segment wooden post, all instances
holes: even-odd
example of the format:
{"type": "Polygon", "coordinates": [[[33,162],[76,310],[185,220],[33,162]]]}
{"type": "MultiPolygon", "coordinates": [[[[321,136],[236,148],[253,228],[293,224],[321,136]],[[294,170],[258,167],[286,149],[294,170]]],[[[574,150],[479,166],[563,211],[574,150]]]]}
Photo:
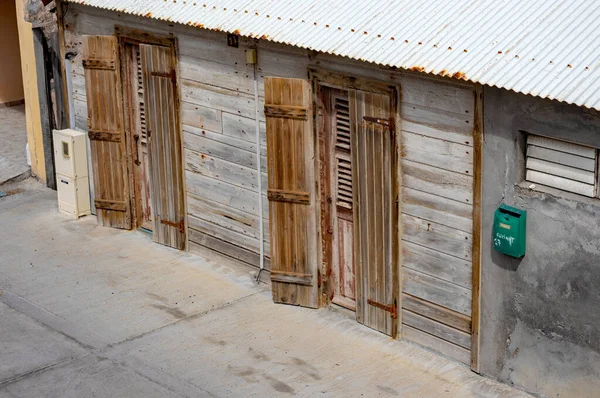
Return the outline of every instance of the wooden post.
{"type": "Polygon", "coordinates": [[[67,75],[65,66],[66,58],[66,48],[64,32],[64,12],[62,0],[55,0],[57,20],[58,30],[59,57],[60,63],[60,72],[62,84],[60,88],[62,93],[62,98],[64,113],[64,120],[69,121],[70,119],[70,112],[72,111],[69,106],[67,87],[66,81],[70,78],[67,75]]]}
{"type": "Polygon", "coordinates": [[[48,79],[48,73],[50,66],[48,61],[48,50],[43,31],[41,28],[33,28],[34,51],[35,55],[38,92],[38,97],[40,109],[40,116],[42,131],[42,140],[44,152],[44,159],[46,174],[46,186],[52,189],[56,190],[56,183],[54,165],[53,149],[52,130],[54,126],[53,119],[52,103],[48,79]]]}
{"type": "Polygon", "coordinates": [[[473,174],[474,178],[473,187],[473,229],[472,252],[472,298],[471,369],[479,374],[480,325],[480,314],[481,262],[481,240],[482,218],[481,210],[482,190],[482,162],[483,140],[483,90],[482,86],[478,84],[475,89],[475,110],[474,119],[473,142],[474,155],[473,162],[473,174]]]}

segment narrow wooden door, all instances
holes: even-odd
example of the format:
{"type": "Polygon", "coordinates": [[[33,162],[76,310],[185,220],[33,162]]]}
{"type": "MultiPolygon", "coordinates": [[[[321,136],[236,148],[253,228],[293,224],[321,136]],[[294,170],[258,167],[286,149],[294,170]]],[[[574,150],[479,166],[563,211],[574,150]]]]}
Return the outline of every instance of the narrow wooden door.
{"type": "Polygon", "coordinates": [[[367,326],[394,337],[397,332],[398,268],[398,198],[397,175],[397,155],[391,95],[352,90],[349,94],[350,114],[353,132],[352,139],[352,147],[354,226],[354,253],[357,264],[356,275],[356,310],[357,320],[367,326]]]}
{"type": "Polygon", "coordinates": [[[314,143],[312,131],[311,86],[307,80],[270,77],[266,77],[264,82],[265,94],[265,109],[267,138],[268,188],[271,246],[271,276],[274,302],[317,308],[318,304],[316,206],[314,143]]]}
{"type": "Polygon", "coordinates": [[[146,120],[146,110],[144,94],[144,80],[142,68],[140,49],[139,44],[125,43],[125,50],[126,60],[124,86],[126,98],[126,111],[128,134],[130,149],[133,158],[131,164],[133,174],[132,178],[134,191],[135,215],[136,226],[151,231],[153,217],[151,199],[149,143],[146,120]]]}
{"type": "Polygon", "coordinates": [[[329,118],[329,128],[328,132],[331,151],[328,155],[330,159],[330,170],[331,176],[329,180],[331,186],[329,190],[331,194],[332,251],[331,261],[333,282],[333,302],[355,311],[356,289],[356,276],[354,256],[353,192],[352,177],[351,137],[350,112],[347,90],[341,90],[327,89],[328,108],[326,112],[329,118]]]}
{"type": "Polygon", "coordinates": [[[124,126],[123,117],[121,80],[118,67],[119,63],[117,40],[115,36],[84,36],[83,51],[83,65],[85,72],[87,110],[88,110],[88,135],[90,140],[94,185],[94,199],[98,224],[117,228],[130,229],[132,224],[129,187],[128,183],[124,126]]]}
{"type": "Polygon", "coordinates": [[[159,243],[176,248],[181,249],[185,248],[185,217],[182,156],[181,149],[181,137],[179,117],[179,101],[176,82],[175,59],[172,48],[164,46],[141,44],[140,51],[144,81],[144,93],[147,129],[147,138],[150,142],[149,149],[149,160],[152,210],[153,217],[152,222],[153,240],[159,243]]]}

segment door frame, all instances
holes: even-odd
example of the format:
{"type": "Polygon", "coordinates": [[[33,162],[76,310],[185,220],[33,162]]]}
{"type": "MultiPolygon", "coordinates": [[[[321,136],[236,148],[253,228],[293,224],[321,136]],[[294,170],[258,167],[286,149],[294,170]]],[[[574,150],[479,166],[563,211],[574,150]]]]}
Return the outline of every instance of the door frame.
{"type": "MultiPolygon", "coordinates": [[[[398,189],[397,195],[400,195],[402,173],[400,159],[400,137],[401,123],[399,111],[400,95],[400,85],[382,82],[372,79],[356,77],[315,67],[309,67],[309,76],[313,86],[313,108],[315,109],[316,159],[319,176],[317,180],[317,185],[319,197],[317,210],[320,217],[319,227],[320,285],[320,306],[329,306],[332,302],[334,291],[334,287],[331,281],[333,258],[333,231],[330,227],[332,222],[331,184],[329,171],[331,166],[330,145],[329,130],[326,111],[325,101],[327,101],[326,92],[328,88],[347,90],[353,89],[371,92],[389,94],[392,101],[392,111],[395,121],[395,133],[397,161],[396,176],[396,182],[398,189]]],[[[397,336],[401,336],[402,316],[401,290],[402,268],[402,226],[399,218],[397,226],[398,232],[397,238],[397,280],[392,281],[397,299],[397,321],[398,325],[397,336]]],[[[398,200],[397,208],[398,214],[401,214],[401,201],[398,200]]]]}
{"type": "MultiPolygon", "coordinates": [[[[129,120],[128,113],[130,110],[126,93],[128,87],[126,61],[126,44],[135,45],[148,44],[169,47],[173,57],[174,68],[176,72],[175,87],[175,97],[176,111],[178,114],[178,129],[180,136],[181,147],[180,148],[181,154],[182,170],[185,170],[184,149],[184,145],[182,125],[179,63],[178,48],[178,42],[176,37],[158,34],[123,26],[115,25],[115,35],[118,39],[118,49],[120,57],[120,70],[123,94],[123,118],[124,122],[129,120]]],[[[129,122],[124,123],[125,129],[125,135],[127,154],[127,177],[131,186],[134,187],[133,147],[134,143],[133,137],[133,133],[130,129],[129,122]]],[[[187,191],[185,173],[182,177],[182,192],[184,203],[184,218],[185,246],[184,251],[189,251],[189,241],[187,213],[187,191]]],[[[135,229],[139,227],[138,222],[138,210],[135,195],[135,189],[131,189],[129,198],[132,211],[132,228],[135,229]]]]}

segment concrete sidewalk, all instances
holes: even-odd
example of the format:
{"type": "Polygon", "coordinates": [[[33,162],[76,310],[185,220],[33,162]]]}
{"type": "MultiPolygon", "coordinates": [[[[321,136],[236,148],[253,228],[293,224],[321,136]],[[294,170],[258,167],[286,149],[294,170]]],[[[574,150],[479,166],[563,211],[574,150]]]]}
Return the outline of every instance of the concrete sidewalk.
{"type": "Polygon", "coordinates": [[[248,275],[250,270],[217,258],[205,259],[154,244],[144,233],[121,231],[96,226],[94,217],[86,217],[76,221],[57,213],[55,193],[28,179],[19,185],[25,191],[0,200],[0,397],[255,397],[278,396],[368,397],[389,396],[416,397],[528,397],[523,393],[474,374],[468,368],[405,342],[395,341],[358,324],[351,318],[328,309],[313,310],[273,304],[267,286],[254,284],[248,275]]]}
{"type": "Polygon", "coordinates": [[[30,168],[27,164],[26,155],[27,133],[25,115],[25,105],[10,107],[0,107],[0,185],[13,181],[18,181],[27,178],[30,174],[30,168]]]}

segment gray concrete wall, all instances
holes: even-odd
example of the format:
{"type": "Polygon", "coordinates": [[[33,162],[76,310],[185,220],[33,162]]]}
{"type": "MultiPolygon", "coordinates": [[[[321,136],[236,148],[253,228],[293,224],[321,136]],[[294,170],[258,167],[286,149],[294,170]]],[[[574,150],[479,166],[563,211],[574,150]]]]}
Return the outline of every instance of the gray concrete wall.
{"type": "Polygon", "coordinates": [[[600,147],[600,113],[573,106],[493,88],[485,88],[484,107],[482,291],[482,324],[481,371],[485,374],[544,396],[555,397],[597,397],[600,390],[600,199],[589,199],[556,191],[536,192],[516,185],[524,180],[524,131],[600,147]],[[493,213],[501,202],[527,210],[527,255],[519,261],[493,251],[492,244],[493,213]]]}

